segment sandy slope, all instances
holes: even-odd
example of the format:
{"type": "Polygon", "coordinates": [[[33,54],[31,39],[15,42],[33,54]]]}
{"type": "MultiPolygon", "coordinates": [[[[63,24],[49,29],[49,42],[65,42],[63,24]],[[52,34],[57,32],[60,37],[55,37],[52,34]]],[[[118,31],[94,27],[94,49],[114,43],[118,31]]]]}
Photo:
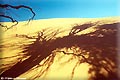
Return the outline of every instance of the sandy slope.
{"type": "MultiPolygon", "coordinates": [[[[16,38],[15,35],[18,34],[35,35],[36,35],[36,33],[44,29],[48,29],[48,33],[50,31],[58,30],[63,31],[62,34],[58,35],[59,36],[67,35],[72,27],[77,24],[79,25],[81,24],[88,23],[92,22],[90,23],[97,23],[98,25],[107,24],[118,22],[120,21],[120,17],[110,17],[106,18],[63,18],[47,19],[39,20],[35,20],[31,21],[28,25],[26,21],[20,22],[19,23],[17,26],[15,26],[12,28],[6,31],[5,32],[3,27],[2,30],[2,42],[4,45],[11,44],[11,43],[14,44],[18,43],[17,41],[21,41],[21,39],[19,40],[19,38],[16,38]]],[[[8,26],[13,25],[13,23],[9,22],[5,22],[7,23],[2,23],[8,26]]],[[[87,33],[91,31],[95,31],[93,29],[89,29],[85,31],[82,33],[87,33]]],[[[23,40],[22,40],[23,42],[25,41],[23,40]]]]}
{"type": "MultiPolygon", "coordinates": [[[[65,29],[69,28],[75,25],[76,24],[83,24],[89,22],[93,22],[91,23],[97,22],[99,21],[100,23],[98,24],[107,24],[116,22],[120,21],[120,17],[110,17],[106,18],[61,18],[49,19],[35,20],[31,21],[28,25],[26,21],[20,22],[19,23],[17,26],[13,26],[15,27],[11,29],[4,33],[6,34],[4,35],[9,34],[20,34],[18,33],[23,34],[23,33],[26,34],[33,33],[45,28],[55,28],[53,29],[57,28],[60,29],[58,28],[63,29],[63,28],[65,29]]],[[[8,22],[9,23],[3,23],[8,25],[8,26],[12,24],[8,22]]]]}
{"type": "MultiPolygon", "coordinates": [[[[25,34],[28,35],[32,36],[30,35],[35,35],[41,30],[45,29],[49,29],[49,31],[59,30],[64,32],[58,36],[63,36],[68,34],[70,30],[74,25],[79,24],[79,25],[82,24],[91,22],[92,23],[97,23],[97,25],[108,24],[113,23],[120,22],[120,17],[110,17],[108,18],[88,18],[90,19],[86,18],[82,19],[83,18],[78,19],[80,18],[61,18],[51,19],[35,20],[31,21],[28,25],[26,25],[27,23],[26,21],[22,22],[18,22],[20,23],[16,26],[15,26],[7,31],[4,31],[4,29],[1,30],[3,30],[2,39],[2,44],[4,45],[3,50],[4,51],[0,54],[3,56],[0,56],[1,57],[13,56],[17,53],[21,51],[21,50],[22,49],[17,47],[20,46],[23,44],[27,44],[32,42],[25,39],[15,37],[17,33],[18,35],[23,34],[21,35],[25,34]]],[[[92,28],[91,28],[87,30],[82,33],[82,34],[87,33],[95,30],[92,28]]],[[[2,23],[9,26],[10,25],[12,24],[9,22],[5,23],[2,23]]],[[[54,71],[54,73],[51,73],[51,77],[52,76],[58,72],[54,71]]],[[[60,75],[55,75],[60,77],[62,76],[58,76],[63,74],[62,73],[60,70],[59,74],[60,75]]],[[[84,66],[86,71],[85,73],[89,70],[84,66]]],[[[65,68],[63,68],[63,70],[61,69],[63,71],[67,69],[65,68]]],[[[66,79],[67,77],[70,74],[67,74],[66,79]]],[[[70,66],[69,64],[68,66],[70,66]]],[[[76,75],[78,75],[77,73],[76,75]]],[[[63,76],[65,76],[64,74],[63,76]]],[[[84,74],[83,76],[85,76],[84,74]]],[[[69,72],[69,69],[68,70],[69,72]]]]}

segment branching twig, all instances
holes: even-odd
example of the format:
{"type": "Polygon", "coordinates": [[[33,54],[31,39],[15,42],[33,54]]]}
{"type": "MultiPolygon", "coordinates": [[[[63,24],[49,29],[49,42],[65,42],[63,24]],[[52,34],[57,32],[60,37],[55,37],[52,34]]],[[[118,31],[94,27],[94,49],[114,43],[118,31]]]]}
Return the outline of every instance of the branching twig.
{"type": "MultiPolygon", "coordinates": [[[[25,8],[30,10],[31,11],[33,15],[28,21],[29,24],[30,20],[32,20],[34,18],[35,14],[35,13],[31,7],[23,5],[14,6],[7,4],[0,4],[0,8],[6,9],[10,7],[10,8],[15,9],[25,8]]],[[[15,27],[18,23],[19,22],[12,17],[4,14],[0,14],[0,17],[3,17],[11,20],[14,24],[15,21],[17,23],[9,27],[5,26],[1,24],[0,25],[2,27],[8,28],[7,29],[7,30],[13,27],[14,25],[15,27]]]]}
{"type": "Polygon", "coordinates": [[[33,9],[28,6],[22,5],[17,6],[13,6],[8,4],[0,4],[0,7],[3,8],[8,8],[9,7],[15,9],[25,8],[30,10],[31,11],[33,15],[29,20],[29,21],[33,19],[35,15],[35,12],[32,10],[33,9]]]}

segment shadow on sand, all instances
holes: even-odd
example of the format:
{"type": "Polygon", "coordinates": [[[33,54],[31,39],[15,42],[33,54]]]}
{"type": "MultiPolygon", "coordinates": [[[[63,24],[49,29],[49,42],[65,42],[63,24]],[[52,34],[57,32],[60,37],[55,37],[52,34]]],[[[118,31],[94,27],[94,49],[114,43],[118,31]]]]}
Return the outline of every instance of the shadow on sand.
{"type": "MultiPolygon", "coordinates": [[[[45,34],[44,31],[40,31],[37,35],[36,37],[30,37],[26,35],[22,35],[22,38],[32,39],[36,39],[32,43],[25,46],[24,47],[22,52],[25,53],[26,56],[30,56],[28,58],[23,61],[21,61],[12,66],[11,68],[5,71],[0,75],[3,77],[13,77],[13,78],[17,77],[26,72],[32,68],[37,65],[42,61],[46,59],[48,65],[47,66],[44,70],[40,72],[41,75],[49,68],[53,61],[55,56],[52,52],[57,49],[66,48],[71,48],[72,46],[76,46],[80,48],[80,49],[84,51],[83,54],[81,51],[80,54],[74,56],[81,56],[83,57],[80,62],[81,63],[87,63],[93,66],[90,68],[88,73],[91,74],[94,72],[94,75],[90,77],[90,80],[119,80],[117,73],[118,69],[117,57],[118,53],[117,52],[118,48],[117,45],[117,41],[118,25],[120,25],[120,23],[116,23],[110,24],[99,25],[96,27],[96,31],[86,34],[78,35],[76,34],[96,24],[88,23],[89,24],[78,25],[73,27],[67,36],[60,37],[56,37],[57,34],[59,34],[58,31],[54,31],[52,32],[48,35],[45,34]],[[102,70],[104,70],[106,72],[107,76],[103,74],[102,70]],[[85,55],[88,55],[88,57],[85,57],[85,55]]],[[[66,56],[68,54],[63,51],[63,54],[64,52],[66,56]]],[[[45,61],[42,65],[46,64],[46,62],[45,61]]],[[[16,37],[19,37],[19,35],[16,35],[16,37]]]]}

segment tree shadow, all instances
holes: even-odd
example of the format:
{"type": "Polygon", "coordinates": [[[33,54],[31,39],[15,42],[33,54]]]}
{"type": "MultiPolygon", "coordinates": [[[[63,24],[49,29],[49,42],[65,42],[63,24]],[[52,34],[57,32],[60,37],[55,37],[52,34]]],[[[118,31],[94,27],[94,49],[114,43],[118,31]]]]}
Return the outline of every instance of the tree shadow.
{"type": "Polygon", "coordinates": [[[68,55],[72,55],[78,57],[82,57],[77,64],[86,63],[87,63],[92,66],[91,67],[88,73],[91,74],[90,80],[119,80],[118,74],[117,74],[119,70],[118,69],[118,57],[117,59],[118,53],[117,39],[118,29],[118,25],[120,25],[120,23],[106,24],[101,25],[97,25],[97,27],[95,27],[96,31],[87,34],[77,35],[77,34],[86,29],[91,27],[97,24],[90,23],[86,23],[86,24],[74,26],[71,30],[67,36],[60,37],[56,37],[56,35],[60,33],[58,30],[52,32],[48,34],[47,32],[45,33],[46,30],[45,30],[38,32],[37,36],[33,36],[31,37],[27,35],[16,35],[16,37],[20,37],[30,39],[34,39],[35,41],[31,42],[33,43],[25,46],[24,47],[22,52],[25,53],[25,56],[29,56],[28,58],[24,60],[17,63],[9,69],[5,71],[1,74],[1,76],[6,77],[6,76],[15,78],[22,74],[26,72],[35,66],[40,64],[44,59],[45,61],[39,66],[47,66],[39,73],[39,77],[44,74],[44,72],[48,70],[50,66],[53,62],[54,58],[56,54],[53,54],[53,51],[65,53],[63,54],[68,55]],[[60,51],[60,49],[65,48],[70,48],[74,46],[76,46],[80,48],[81,52],[78,52],[77,54],[73,52],[74,53],[68,53],[64,51],[60,51]],[[86,56],[87,54],[87,58],[86,56]]]}
{"type": "Polygon", "coordinates": [[[118,61],[118,55],[117,51],[118,53],[117,39],[118,35],[117,37],[118,31],[118,26],[120,23],[112,23],[114,24],[110,24],[100,25],[96,27],[96,31],[92,32],[88,34],[79,35],[75,35],[77,32],[78,34],[80,30],[81,32],[81,26],[77,26],[72,29],[72,32],[70,32],[70,35],[64,37],[57,40],[56,39],[56,44],[54,43],[55,45],[53,46],[57,45],[57,44],[62,42],[62,44],[57,47],[59,47],[64,46],[62,47],[67,47],[68,48],[76,45],[76,46],[80,47],[81,50],[84,50],[84,52],[80,53],[80,55],[79,54],[75,56],[82,56],[88,55],[88,57],[87,58],[83,57],[82,63],[84,63],[84,62],[89,64],[92,65],[92,66],[89,71],[90,75],[92,72],[94,73],[92,77],[89,79],[96,80],[119,80],[118,75],[118,64],[119,66],[118,61]],[[103,74],[106,73],[107,75],[103,74]],[[66,43],[66,46],[65,45],[66,43]]]}

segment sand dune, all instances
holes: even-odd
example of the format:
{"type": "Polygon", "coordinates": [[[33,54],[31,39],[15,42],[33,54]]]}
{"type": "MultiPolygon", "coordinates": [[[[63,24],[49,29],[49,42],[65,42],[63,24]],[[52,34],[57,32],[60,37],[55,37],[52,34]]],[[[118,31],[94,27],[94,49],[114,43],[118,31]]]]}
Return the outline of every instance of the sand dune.
{"type": "MultiPolygon", "coordinates": [[[[19,22],[19,24],[10,29],[6,31],[5,32],[3,27],[2,30],[3,31],[2,40],[3,44],[12,44],[10,43],[15,44],[19,42],[20,41],[21,43],[21,39],[17,38],[15,38],[16,34],[32,35],[30,36],[35,35],[38,34],[36,33],[44,29],[48,29],[48,31],[57,30],[63,31],[62,32],[62,34],[58,35],[58,37],[61,36],[69,35],[68,34],[70,30],[70,28],[71,30],[73,26],[78,25],[89,23],[97,23],[97,25],[109,24],[113,23],[120,22],[120,17],[110,17],[106,18],[59,18],[51,19],[35,20],[31,21],[28,25],[27,22],[28,21],[19,22]]],[[[82,34],[88,33],[94,31],[94,28],[89,28],[91,29],[86,30],[81,33],[82,34]]],[[[8,26],[13,25],[13,23],[9,22],[4,22],[6,23],[2,23],[8,26]]],[[[22,38],[23,43],[28,41],[23,39],[22,38]]],[[[6,54],[6,50],[4,50],[5,52],[6,54]]]]}
{"type": "MultiPolygon", "coordinates": [[[[111,17],[107,18],[74,18],[60,18],[52,19],[34,20],[32,21],[28,24],[27,25],[27,21],[19,22],[19,24],[10,29],[6,31],[5,32],[3,27],[2,29],[2,33],[3,31],[2,38],[2,52],[0,58],[8,57],[17,55],[25,53],[21,52],[25,44],[26,45],[31,44],[36,39],[30,39],[22,38],[23,36],[28,35],[29,37],[34,36],[36,37],[39,34],[36,34],[40,31],[42,31],[46,30],[45,34],[47,35],[51,33],[57,31],[61,33],[56,36],[57,38],[69,35],[69,33],[74,26],[76,25],[80,25],[89,23],[96,24],[92,26],[91,26],[77,34],[75,35],[79,35],[91,33],[97,30],[95,28],[101,25],[110,24],[119,23],[120,21],[120,17],[111,17]],[[19,36],[20,34],[20,37],[16,37],[19,36]]],[[[46,79],[48,79],[48,80],[55,76],[56,78],[61,77],[65,77],[65,79],[70,79],[70,70],[73,68],[68,66],[76,65],[75,64],[76,60],[72,60],[74,61],[70,64],[67,64],[65,67],[60,66],[59,62],[54,63],[54,65],[52,65],[52,67],[47,76],[46,79]],[[66,75],[63,74],[65,70],[67,70],[66,75]],[[63,67],[59,70],[58,69],[61,67],[63,67]],[[59,72],[58,76],[56,73],[58,73],[59,72]],[[57,69],[58,71],[56,71],[57,69]]],[[[88,72],[88,64],[87,64],[77,67],[79,68],[78,70],[80,71],[76,71],[75,78],[73,79],[76,79],[76,77],[85,77],[84,80],[86,79],[87,80],[89,76],[87,72],[88,72]],[[80,69],[84,69],[84,71],[82,70],[80,69]],[[81,76],[79,75],[81,72],[81,76]],[[83,72],[85,73],[82,73],[83,72]]],[[[11,60],[14,64],[13,65],[20,61],[16,56],[15,58],[11,58],[8,60],[0,60],[0,62],[5,63],[11,63],[11,60]]],[[[19,77],[22,77],[30,78],[30,77],[33,73],[34,75],[34,70],[31,74],[26,75],[24,74],[19,77]]],[[[2,24],[9,26],[13,24],[14,23],[8,22],[6,22],[2,24]]],[[[64,58],[63,61],[66,59],[68,58],[64,58]]],[[[39,70],[36,71],[39,73],[39,70]]],[[[57,59],[56,57],[55,59],[57,59]]],[[[24,59],[23,60],[24,62],[24,59]]]]}
{"type": "MultiPolygon", "coordinates": [[[[120,17],[109,17],[107,18],[56,18],[50,19],[36,20],[31,21],[28,25],[27,22],[28,21],[19,22],[19,24],[13,28],[7,31],[5,34],[17,34],[15,33],[19,34],[18,33],[22,34],[22,33],[26,34],[35,32],[45,28],[56,28],[60,29],[58,28],[62,29],[62,28],[66,29],[71,27],[77,24],[82,24],[92,22],[92,23],[97,22],[99,22],[99,24],[107,24],[111,23],[118,22],[120,21],[120,17]]],[[[7,25],[8,25],[8,26],[12,24],[9,22],[7,23],[2,23],[7,25]]]]}

